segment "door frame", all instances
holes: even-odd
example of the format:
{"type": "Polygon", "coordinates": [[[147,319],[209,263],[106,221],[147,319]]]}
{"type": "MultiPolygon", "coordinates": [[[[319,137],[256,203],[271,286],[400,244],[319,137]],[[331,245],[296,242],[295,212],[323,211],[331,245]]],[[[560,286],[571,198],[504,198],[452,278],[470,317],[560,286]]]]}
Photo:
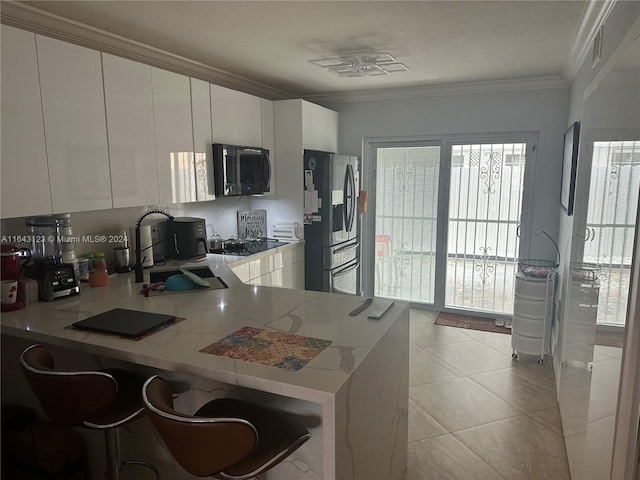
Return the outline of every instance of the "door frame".
{"type": "MultiPolygon", "coordinates": [[[[443,278],[446,274],[447,246],[450,173],[450,159],[452,145],[471,143],[527,143],[526,153],[527,159],[524,175],[520,227],[519,258],[529,258],[531,250],[531,241],[534,234],[533,227],[533,182],[536,176],[536,158],[538,142],[538,131],[524,131],[520,132],[507,132],[396,137],[363,137],[363,151],[362,174],[364,178],[363,186],[367,193],[369,207],[363,215],[361,237],[362,255],[362,291],[365,296],[372,297],[374,292],[375,272],[375,220],[377,148],[424,146],[440,146],[440,159],[438,192],[436,248],[436,278],[443,278]]],[[[443,311],[456,311],[445,307],[445,282],[438,282],[434,294],[434,304],[410,304],[413,307],[443,311]]]]}

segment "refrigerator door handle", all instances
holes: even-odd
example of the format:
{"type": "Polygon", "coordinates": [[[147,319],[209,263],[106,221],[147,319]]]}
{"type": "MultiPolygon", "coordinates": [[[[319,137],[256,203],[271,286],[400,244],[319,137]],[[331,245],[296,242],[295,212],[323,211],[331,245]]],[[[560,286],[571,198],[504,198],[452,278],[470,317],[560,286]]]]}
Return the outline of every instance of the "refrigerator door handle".
{"type": "Polygon", "coordinates": [[[351,271],[359,266],[359,263],[356,262],[356,263],[331,273],[332,277],[336,277],[344,275],[351,271]]]}
{"type": "Polygon", "coordinates": [[[352,164],[348,164],[345,172],[344,189],[344,201],[345,209],[344,207],[345,230],[349,233],[352,229],[355,210],[355,184],[353,168],[352,164]]]}
{"type": "Polygon", "coordinates": [[[332,252],[335,254],[341,253],[347,251],[358,248],[360,246],[359,242],[355,242],[348,245],[343,246],[336,249],[332,252]]]}

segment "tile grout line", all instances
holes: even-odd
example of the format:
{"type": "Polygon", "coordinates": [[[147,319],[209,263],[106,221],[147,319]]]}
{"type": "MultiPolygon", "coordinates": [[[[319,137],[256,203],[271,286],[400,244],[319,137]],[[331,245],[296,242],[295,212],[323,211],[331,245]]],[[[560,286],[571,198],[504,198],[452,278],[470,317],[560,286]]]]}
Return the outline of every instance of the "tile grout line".
{"type": "MultiPolygon", "coordinates": [[[[427,416],[426,418],[442,429],[446,433],[440,433],[420,439],[412,440],[409,444],[420,442],[450,435],[476,457],[483,464],[492,470],[502,479],[506,479],[495,467],[480,455],[481,451],[477,452],[463,441],[459,434],[464,431],[482,428],[490,425],[522,419],[534,423],[544,432],[564,441],[564,434],[561,424],[557,431],[550,426],[554,422],[544,423],[541,418],[531,416],[537,413],[559,408],[555,393],[553,405],[527,412],[518,407],[480,383],[472,377],[502,371],[508,372],[511,368],[523,368],[517,372],[525,377],[527,383],[531,382],[531,386],[550,387],[556,390],[555,375],[549,376],[543,372],[537,373],[529,369],[524,368],[536,363],[520,363],[480,372],[464,373],[431,350],[440,347],[446,347],[452,345],[469,344],[476,341],[476,346],[486,347],[490,351],[499,355],[504,358],[509,358],[504,352],[484,342],[496,337],[488,337],[475,338],[468,336],[469,340],[446,343],[437,343],[427,346],[422,346],[411,341],[411,346],[417,348],[419,353],[426,354],[427,359],[433,358],[459,375],[458,377],[416,384],[410,387],[410,398],[415,408],[427,416]],[[412,390],[434,385],[458,381],[465,378],[469,380],[476,386],[493,397],[502,401],[513,410],[514,415],[480,424],[451,431],[420,405],[415,395],[411,395],[412,390]]],[[[453,328],[444,326],[438,326],[438,328],[453,328]]],[[[548,418],[553,419],[553,411],[548,418]]],[[[596,429],[602,436],[606,434],[596,429]]],[[[479,355],[478,362],[482,361],[481,355],[479,355]]],[[[456,354],[449,358],[457,358],[457,353],[456,354]]],[[[548,365],[545,357],[545,367],[548,365]]],[[[493,355],[487,355],[490,359],[493,355]]],[[[606,389],[605,385],[600,385],[606,389]]]]}

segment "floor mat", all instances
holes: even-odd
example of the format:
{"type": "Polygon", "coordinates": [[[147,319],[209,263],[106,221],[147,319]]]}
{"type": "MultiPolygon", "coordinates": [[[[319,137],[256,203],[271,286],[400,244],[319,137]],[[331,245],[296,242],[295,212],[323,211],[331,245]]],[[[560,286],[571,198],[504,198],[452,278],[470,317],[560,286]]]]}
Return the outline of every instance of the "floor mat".
{"type": "MultiPolygon", "coordinates": [[[[437,325],[452,326],[452,327],[469,329],[499,333],[511,334],[511,329],[501,326],[497,326],[494,319],[490,319],[470,316],[447,313],[441,312],[434,323],[437,325]]],[[[624,341],[624,330],[619,332],[598,330],[596,333],[595,345],[618,347],[623,347],[624,341]]]]}
{"type": "Polygon", "coordinates": [[[434,324],[469,329],[485,331],[497,333],[511,334],[511,329],[503,326],[497,326],[495,323],[495,319],[490,319],[441,312],[438,316],[434,324]]]}

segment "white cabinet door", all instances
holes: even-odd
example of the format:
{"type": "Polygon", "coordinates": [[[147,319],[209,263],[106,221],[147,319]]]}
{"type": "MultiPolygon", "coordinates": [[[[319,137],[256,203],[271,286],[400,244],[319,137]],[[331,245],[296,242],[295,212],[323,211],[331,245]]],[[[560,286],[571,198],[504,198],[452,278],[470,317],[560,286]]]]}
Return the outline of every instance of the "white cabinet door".
{"type": "Polygon", "coordinates": [[[193,139],[191,109],[190,78],[186,76],[156,68],[152,69],[154,111],[160,204],[191,202],[196,201],[195,170],[193,155],[193,139]]]}
{"type": "Polygon", "coordinates": [[[235,145],[262,147],[263,138],[262,133],[262,100],[258,97],[241,92],[211,84],[210,88],[211,94],[211,108],[214,143],[225,143],[235,145]]]}
{"type": "Polygon", "coordinates": [[[158,180],[155,138],[151,67],[144,64],[107,54],[103,54],[104,83],[113,201],[114,208],[150,205],[158,205],[158,180]]]}
{"type": "Polygon", "coordinates": [[[193,127],[194,160],[195,164],[196,197],[198,201],[214,200],[214,178],[212,158],[212,145],[213,141],[212,132],[211,108],[209,82],[191,78],[191,99],[193,127]]]}
{"type": "Polygon", "coordinates": [[[274,138],[274,108],[273,101],[265,99],[261,99],[262,131],[262,147],[267,149],[272,153],[273,153],[275,141],[274,138]]]}
{"type": "Polygon", "coordinates": [[[338,141],[338,113],[310,102],[302,101],[303,141],[303,148],[331,152],[336,153],[338,141]]]}
{"type": "Polygon", "coordinates": [[[270,166],[271,170],[270,179],[270,192],[263,194],[269,196],[275,195],[276,189],[276,168],[275,147],[274,124],[274,110],[273,101],[261,99],[262,117],[262,144],[263,148],[268,149],[270,156],[270,166]]]}
{"type": "Polygon", "coordinates": [[[237,145],[240,143],[239,136],[239,110],[235,101],[237,92],[230,89],[212,84],[210,84],[211,110],[213,138],[215,143],[223,143],[237,145]]]}
{"type": "Polygon", "coordinates": [[[36,51],[35,34],[4,25],[1,25],[1,88],[0,92],[2,125],[1,132],[1,214],[2,218],[36,215],[51,214],[52,210],[48,168],[45,144],[42,108],[36,51]]]}
{"type": "Polygon", "coordinates": [[[53,213],[96,210],[112,208],[111,186],[108,154],[102,69],[100,52],[36,34],[40,79],[53,213]]]}
{"type": "Polygon", "coordinates": [[[240,142],[243,145],[259,147],[263,147],[262,116],[262,98],[244,93],[240,93],[238,100],[241,115],[240,116],[239,132],[240,142]]]}

